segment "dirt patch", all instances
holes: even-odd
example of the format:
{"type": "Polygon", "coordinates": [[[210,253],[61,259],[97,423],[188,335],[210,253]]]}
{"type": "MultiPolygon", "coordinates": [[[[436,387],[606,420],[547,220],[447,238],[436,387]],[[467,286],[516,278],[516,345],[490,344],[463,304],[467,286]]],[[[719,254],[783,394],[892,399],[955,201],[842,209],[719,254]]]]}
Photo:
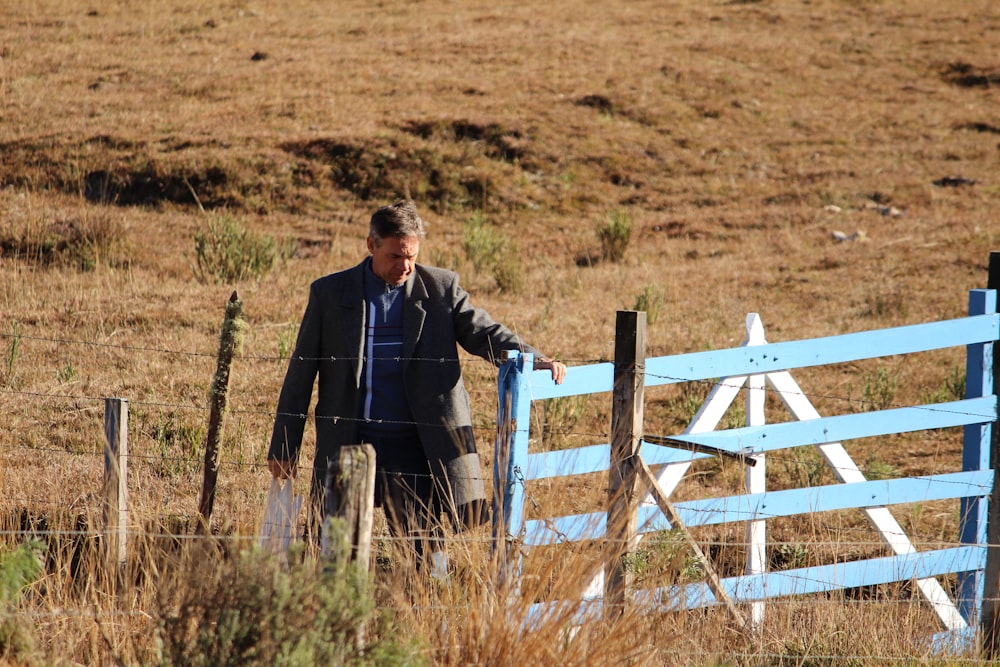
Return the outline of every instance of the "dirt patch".
{"type": "MultiPolygon", "coordinates": [[[[655,117],[643,110],[615,101],[603,94],[588,94],[573,100],[574,105],[594,109],[603,116],[622,118],[646,126],[655,126],[657,121],[655,117]]],[[[708,114],[702,114],[708,118],[708,114]]]]}
{"type": "Polygon", "coordinates": [[[943,69],[942,76],[945,81],[958,86],[968,88],[989,88],[1000,84],[1000,68],[985,68],[960,61],[950,63],[943,69]]]}
{"type": "Polygon", "coordinates": [[[457,207],[484,208],[519,206],[508,182],[515,163],[526,154],[524,133],[492,123],[452,121],[445,123],[408,123],[406,134],[372,138],[321,138],[281,143],[273,150],[265,146],[234,153],[230,146],[199,144],[179,139],[148,143],[100,135],[74,143],[52,138],[0,143],[0,185],[37,190],[51,190],[81,196],[90,202],[118,206],[158,206],[165,203],[206,209],[225,208],[263,213],[276,209],[299,213],[315,201],[328,199],[335,189],[346,190],[362,201],[411,197],[440,212],[457,207]]]}
{"type": "Polygon", "coordinates": [[[611,116],[615,115],[616,110],[615,106],[609,98],[603,95],[595,94],[591,94],[580,97],[574,103],[579,106],[591,108],[596,110],[601,113],[611,116]]]}
{"type": "Polygon", "coordinates": [[[138,170],[123,169],[116,172],[102,169],[89,172],[83,176],[83,194],[87,201],[125,206],[144,205],[156,205],[162,202],[169,202],[188,205],[200,204],[204,209],[235,204],[232,198],[225,193],[229,178],[226,172],[218,167],[210,167],[198,172],[172,172],[155,163],[151,163],[138,170]]]}
{"type": "Polygon", "coordinates": [[[525,131],[517,128],[507,128],[496,122],[459,119],[457,120],[438,120],[434,121],[412,120],[403,124],[400,130],[427,140],[434,140],[458,143],[475,143],[482,145],[482,154],[489,158],[511,163],[520,161],[527,156],[529,142],[525,131]]]}
{"type": "Polygon", "coordinates": [[[165,155],[154,145],[98,134],[74,144],[54,139],[0,143],[0,185],[43,190],[53,190],[81,196],[90,202],[126,206],[153,206],[168,202],[185,205],[199,205],[205,208],[242,205],[240,193],[252,191],[257,185],[240,177],[201,154],[176,157],[177,150],[171,149],[165,155]]]}
{"type": "Polygon", "coordinates": [[[955,126],[955,130],[963,130],[983,133],[1000,134],[1000,127],[983,122],[970,122],[968,123],[963,123],[955,126]]]}
{"type": "Polygon", "coordinates": [[[288,142],[281,145],[281,149],[301,159],[297,169],[301,177],[321,185],[326,182],[348,191],[361,200],[387,200],[405,196],[426,202],[434,211],[442,212],[454,206],[480,206],[496,200],[497,196],[493,183],[495,179],[471,158],[459,150],[440,150],[430,146],[413,145],[397,139],[347,140],[322,138],[313,140],[288,142]]]}

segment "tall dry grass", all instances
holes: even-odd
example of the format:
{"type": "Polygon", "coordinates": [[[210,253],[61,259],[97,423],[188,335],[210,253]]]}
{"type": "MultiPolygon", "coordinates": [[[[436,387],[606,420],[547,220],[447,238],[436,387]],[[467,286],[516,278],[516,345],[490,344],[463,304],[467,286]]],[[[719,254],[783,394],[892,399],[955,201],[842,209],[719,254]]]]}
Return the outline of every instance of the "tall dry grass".
{"type": "MultiPolygon", "coordinates": [[[[235,365],[213,529],[229,554],[253,539],[266,490],[263,457],[289,346],[312,278],[361,260],[366,219],[375,205],[412,195],[431,227],[422,258],[459,270],[475,301],[546,352],[578,364],[613,356],[614,312],[656,294],[660,312],[649,333],[650,355],[739,345],[746,312],[760,312],[772,342],[961,316],[969,289],[985,286],[987,253],[998,248],[997,9],[988,1],[759,2],[493,3],[233,2],[78,3],[16,0],[0,8],[0,503],[5,548],[36,531],[50,541],[45,573],[19,608],[35,637],[29,659],[58,664],[146,663],[155,658],[160,588],[230,576],[227,557],[194,559],[203,547],[192,541],[209,389],[226,298],[238,287],[248,324],[244,355],[235,365]],[[103,402],[107,395],[130,399],[130,579],[122,591],[97,577],[103,402]],[[196,243],[219,215],[293,252],[270,270],[231,285],[198,280],[196,243]],[[503,278],[478,270],[463,248],[463,231],[477,218],[518,249],[521,273],[503,278]],[[598,227],[617,211],[632,219],[631,238],[620,262],[602,261],[598,227]],[[832,232],[865,234],[839,243],[832,232]]],[[[907,589],[879,591],[864,600],[828,596],[775,603],[760,635],[728,631],[719,611],[663,614],[637,608],[618,621],[586,623],[570,641],[567,618],[557,617],[521,635],[523,608],[503,613],[488,579],[485,535],[448,543],[457,572],[447,586],[390,570],[379,574],[370,638],[402,646],[402,660],[436,663],[831,664],[935,663],[921,642],[935,625],[907,589]]],[[[795,374],[822,414],[848,412],[867,400],[905,406],[948,393],[965,361],[956,350],[795,374]]],[[[773,553],[784,562],[853,557],[879,548],[858,516],[838,515],[772,527],[773,553]]],[[[947,431],[846,443],[854,459],[890,475],[953,470],[960,455],[960,433],[947,431]]],[[[609,406],[598,398],[582,406],[540,406],[534,417],[553,448],[606,440],[609,406]]],[[[541,550],[525,574],[525,600],[571,597],[595,568],[594,557],[541,550]]],[[[683,429],[705,388],[682,385],[648,392],[647,430],[669,434],[683,429]]],[[[897,514],[920,546],[956,541],[957,507],[927,502],[897,514]]],[[[534,487],[531,496],[552,513],[596,511],[603,501],[603,478],[534,487]]],[[[483,462],[491,463],[495,395],[493,367],[466,359],[483,462]]],[[[688,497],[740,491],[741,471],[724,462],[705,462],[677,492],[688,497]]],[[[783,457],[770,466],[769,489],[824,481],[829,471],[804,454],[783,457]]],[[[643,581],[655,583],[683,576],[685,559],[665,539],[645,546],[643,581]]],[[[737,530],[696,532],[724,572],[740,568],[740,537],[737,530]]],[[[767,419],[787,419],[772,400],[767,419]]]]}

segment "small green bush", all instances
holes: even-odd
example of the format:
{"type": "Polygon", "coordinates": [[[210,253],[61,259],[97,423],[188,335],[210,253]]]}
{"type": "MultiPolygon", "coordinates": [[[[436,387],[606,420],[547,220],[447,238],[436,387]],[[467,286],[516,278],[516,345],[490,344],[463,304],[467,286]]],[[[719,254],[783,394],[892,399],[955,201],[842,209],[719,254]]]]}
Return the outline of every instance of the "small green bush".
{"type": "Polygon", "coordinates": [[[624,259],[626,249],[629,243],[633,224],[632,216],[622,209],[617,209],[607,215],[603,223],[597,226],[597,235],[601,245],[601,255],[604,260],[618,262],[624,259]]]}
{"type": "Polygon", "coordinates": [[[505,245],[498,255],[492,268],[492,272],[499,291],[515,295],[523,292],[527,281],[522,257],[519,249],[511,245],[505,245]]]}
{"type": "Polygon", "coordinates": [[[666,414],[672,426],[682,428],[690,424],[707,399],[712,387],[711,383],[704,381],[692,381],[690,382],[678,383],[673,386],[673,392],[665,401],[666,414]]]}
{"type": "Polygon", "coordinates": [[[290,554],[287,565],[258,550],[247,550],[222,559],[217,553],[195,554],[190,563],[161,589],[158,613],[157,643],[161,648],[160,665],[211,666],[247,666],[380,665],[413,664],[413,660],[386,631],[378,637],[365,639],[357,633],[374,616],[374,600],[368,573],[350,563],[312,560],[301,553],[290,554]]]}
{"type": "Polygon", "coordinates": [[[894,478],[900,475],[898,468],[891,463],[884,460],[876,453],[872,453],[866,459],[864,463],[863,470],[866,478],[870,481],[874,481],[894,478]]]}
{"type": "Polygon", "coordinates": [[[23,615],[17,614],[15,610],[20,598],[21,591],[35,581],[42,570],[42,554],[45,546],[39,541],[31,541],[22,544],[12,551],[0,554],[0,660],[9,659],[14,663],[28,664],[33,647],[33,633],[29,623],[23,615]]]}
{"type": "Polygon", "coordinates": [[[511,242],[487,222],[482,213],[477,210],[463,226],[462,248],[466,257],[472,264],[476,272],[490,271],[493,275],[499,291],[517,294],[523,291],[526,281],[524,266],[519,246],[511,242]]]}
{"type": "Polygon", "coordinates": [[[880,366],[873,371],[864,375],[860,401],[851,401],[851,387],[848,388],[848,399],[854,407],[855,412],[860,412],[884,410],[890,408],[894,403],[899,384],[898,371],[894,372],[880,366]]]}
{"type": "Polygon", "coordinates": [[[659,585],[666,583],[685,583],[702,579],[704,575],[702,564],[682,531],[677,529],[659,531],[650,535],[641,543],[641,547],[634,552],[630,562],[626,563],[643,583],[647,581],[659,585]]]}
{"type": "Polygon", "coordinates": [[[563,447],[568,436],[583,416],[588,403],[588,396],[577,396],[559,397],[542,401],[540,413],[542,422],[541,427],[541,436],[544,450],[555,450],[563,447]]]}
{"type": "Polygon", "coordinates": [[[665,299],[663,291],[654,285],[645,285],[635,298],[632,310],[646,312],[648,324],[653,325],[658,318],[660,310],[664,303],[665,299]]]}
{"type": "Polygon", "coordinates": [[[964,367],[955,366],[949,375],[940,386],[932,390],[928,390],[923,393],[923,402],[928,404],[949,402],[964,399],[966,394],[966,372],[964,367]]]}
{"type": "Polygon", "coordinates": [[[487,223],[485,216],[477,210],[463,226],[462,247],[467,259],[471,261],[474,269],[478,272],[491,268],[505,245],[505,241],[495,229],[487,223]]]}
{"type": "Polygon", "coordinates": [[[231,283],[249,279],[259,279],[269,273],[279,260],[287,258],[291,254],[288,248],[282,250],[271,236],[251,232],[232,216],[222,215],[213,218],[205,231],[196,233],[194,237],[196,266],[195,275],[199,282],[231,283]]]}

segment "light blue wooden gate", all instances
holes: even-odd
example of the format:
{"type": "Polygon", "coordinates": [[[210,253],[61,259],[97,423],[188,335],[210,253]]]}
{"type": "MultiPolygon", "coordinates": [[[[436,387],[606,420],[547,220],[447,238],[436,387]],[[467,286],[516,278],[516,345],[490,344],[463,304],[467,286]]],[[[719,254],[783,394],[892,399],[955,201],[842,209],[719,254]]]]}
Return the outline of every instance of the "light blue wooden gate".
{"type": "MultiPolygon", "coordinates": [[[[983,597],[983,575],[986,562],[987,502],[995,477],[990,465],[990,442],[998,412],[993,383],[993,345],[1000,337],[996,290],[972,290],[969,317],[799,341],[766,343],[758,322],[748,317],[748,338],[741,347],[645,359],[645,387],[683,382],[718,380],[714,391],[689,428],[672,438],[749,457],[763,463],[768,452],[813,445],[838,472],[839,484],[768,492],[761,487],[763,464],[746,494],[674,503],[681,522],[689,527],[741,522],[760,528],[770,518],[857,508],[864,513],[894,555],[769,573],[761,557],[763,543],[751,544],[746,575],[722,578],[721,585],[733,602],[749,605],[754,622],[760,622],[767,599],[913,580],[952,639],[978,629],[983,597]],[[822,417],[811,406],[788,372],[794,369],[916,353],[961,346],[967,348],[966,396],[964,400],[822,417]],[[840,445],[843,440],[964,426],[963,456],[951,472],[868,482],[840,445]],[[960,498],[962,522],[957,546],[917,551],[887,509],[898,504],[960,498]],[[713,431],[728,404],[719,404],[723,393],[730,401],[745,383],[749,389],[748,420],[752,426],[713,431]],[[765,383],[778,394],[798,421],[767,424],[750,416],[764,412],[759,398],[765,383]],[[957,594],[947,594],[936,577],[958,573],[957,594]]],[[[547,371],[532,371],[532,356],[511,354],[499,373],[498,437],[495,456],[494,535],[499,554],[516,582],[519,550],[577,540],[600,540],[605,534],[607,513],[595,513],[526,520],[526,491],[534,480],[608,471],[611,445],[604,443],[551,452],[529,452],[531,402],[612,391],[614,364],[602,363],[571,367],[563,385],[554,385],[547,371]]],[[[639,453],[670,494],[694,459],[706,456],[681,448],[642,442],[639,453]]],[[[635,592],[635,601],[665,609],[695,608],[720,602],[706,583],[697,583],[635,592]]],[[[639,533],[659,531],[672,527],[655,503],[644,503],[637,508],[639,533]]],[[[581,610],[600,613],[602,588],[599,573],[581,601],[581,610]]],[[[763,539],[763,530],[748,530],[748,542],[763,539]]],[[[539,603],[535,610],[543,614],[548,603],[539,603]]]]}

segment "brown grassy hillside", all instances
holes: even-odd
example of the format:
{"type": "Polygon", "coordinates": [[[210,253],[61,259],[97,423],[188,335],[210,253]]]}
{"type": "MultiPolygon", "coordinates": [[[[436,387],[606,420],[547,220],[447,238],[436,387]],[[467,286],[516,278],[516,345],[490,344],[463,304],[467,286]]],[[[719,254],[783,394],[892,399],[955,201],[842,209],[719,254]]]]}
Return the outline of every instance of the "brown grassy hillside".
{"type": "MultiPolygon", "coordinates": [[[[985,287],[989,251],[1000,249],[1000,11],[992,0],[820,0],[468,2],[173,1],[76,3],[67,0],[13,1],[0,6],[0,502],[5,517],[92,514],[98,508],[104,396],[130,399],[131,501],[138,526],[185,525],[197,508],[207,400],[225,302],[238,288],[248,325],[243,354],[235,364],[214,528],[223,533],[252,534],[267,486],[263,457],[288,352],[312,279],[361,260],[369,213],[400,196],[415,198],[430,227],[421,260],[458,269],[475,301],[536,346],[575,365],[612,357],[615,311],[646,305],[651,355],[738,345],[747,312],[759,312],[772,342],[962,316],[971,288],[985,287]],[[197,239],[217,234],[225,223],[247,232],[273,256],[243,280],[214,280],[198,262],[197,239]],[[623,260],[603,260],[598,233],[616,214],[634,221],[623,260]],[[500,265],[476,255],[467,238],[476,223],[494,242],[500,265]]],[[[961,382],[965,357],[959,351],[797,375],[822,412],[846,412],[875,377],[892,378],[891,404],[912,404],[961,382]]],[[[858,459],[893,464],[898,471],[948,469],[960,452],[959,432],[857,444],[858,459]]],[[[485,463],[491,461],[496,372],[482,361],[466,363],[485,463]]],[[[651,394],[650,427],[678,432],[690,417],[676,388],[651,394]]],[[[104,639],[68,640],[42,628],[39,642],[48,656],[107,656],[104,639]]],[[[567,427],[569,437],[591,442],[607,437],[607,409],[595,408],[567,427]]],[[[925,539],[954,539],[952,514],[919,529],[925,539]]],[[[671,633],[660,628],[627,650],[669,665],[669,657],[635,648],[671,633]]],[[[740,472],[706,472],[708,489],[738,482],[740,472]]],[[[95,606],[67,592],[54,606],[95,606]]],[[[455,664],[470,656],[448,652],[436,658],[455,664]]]]}

